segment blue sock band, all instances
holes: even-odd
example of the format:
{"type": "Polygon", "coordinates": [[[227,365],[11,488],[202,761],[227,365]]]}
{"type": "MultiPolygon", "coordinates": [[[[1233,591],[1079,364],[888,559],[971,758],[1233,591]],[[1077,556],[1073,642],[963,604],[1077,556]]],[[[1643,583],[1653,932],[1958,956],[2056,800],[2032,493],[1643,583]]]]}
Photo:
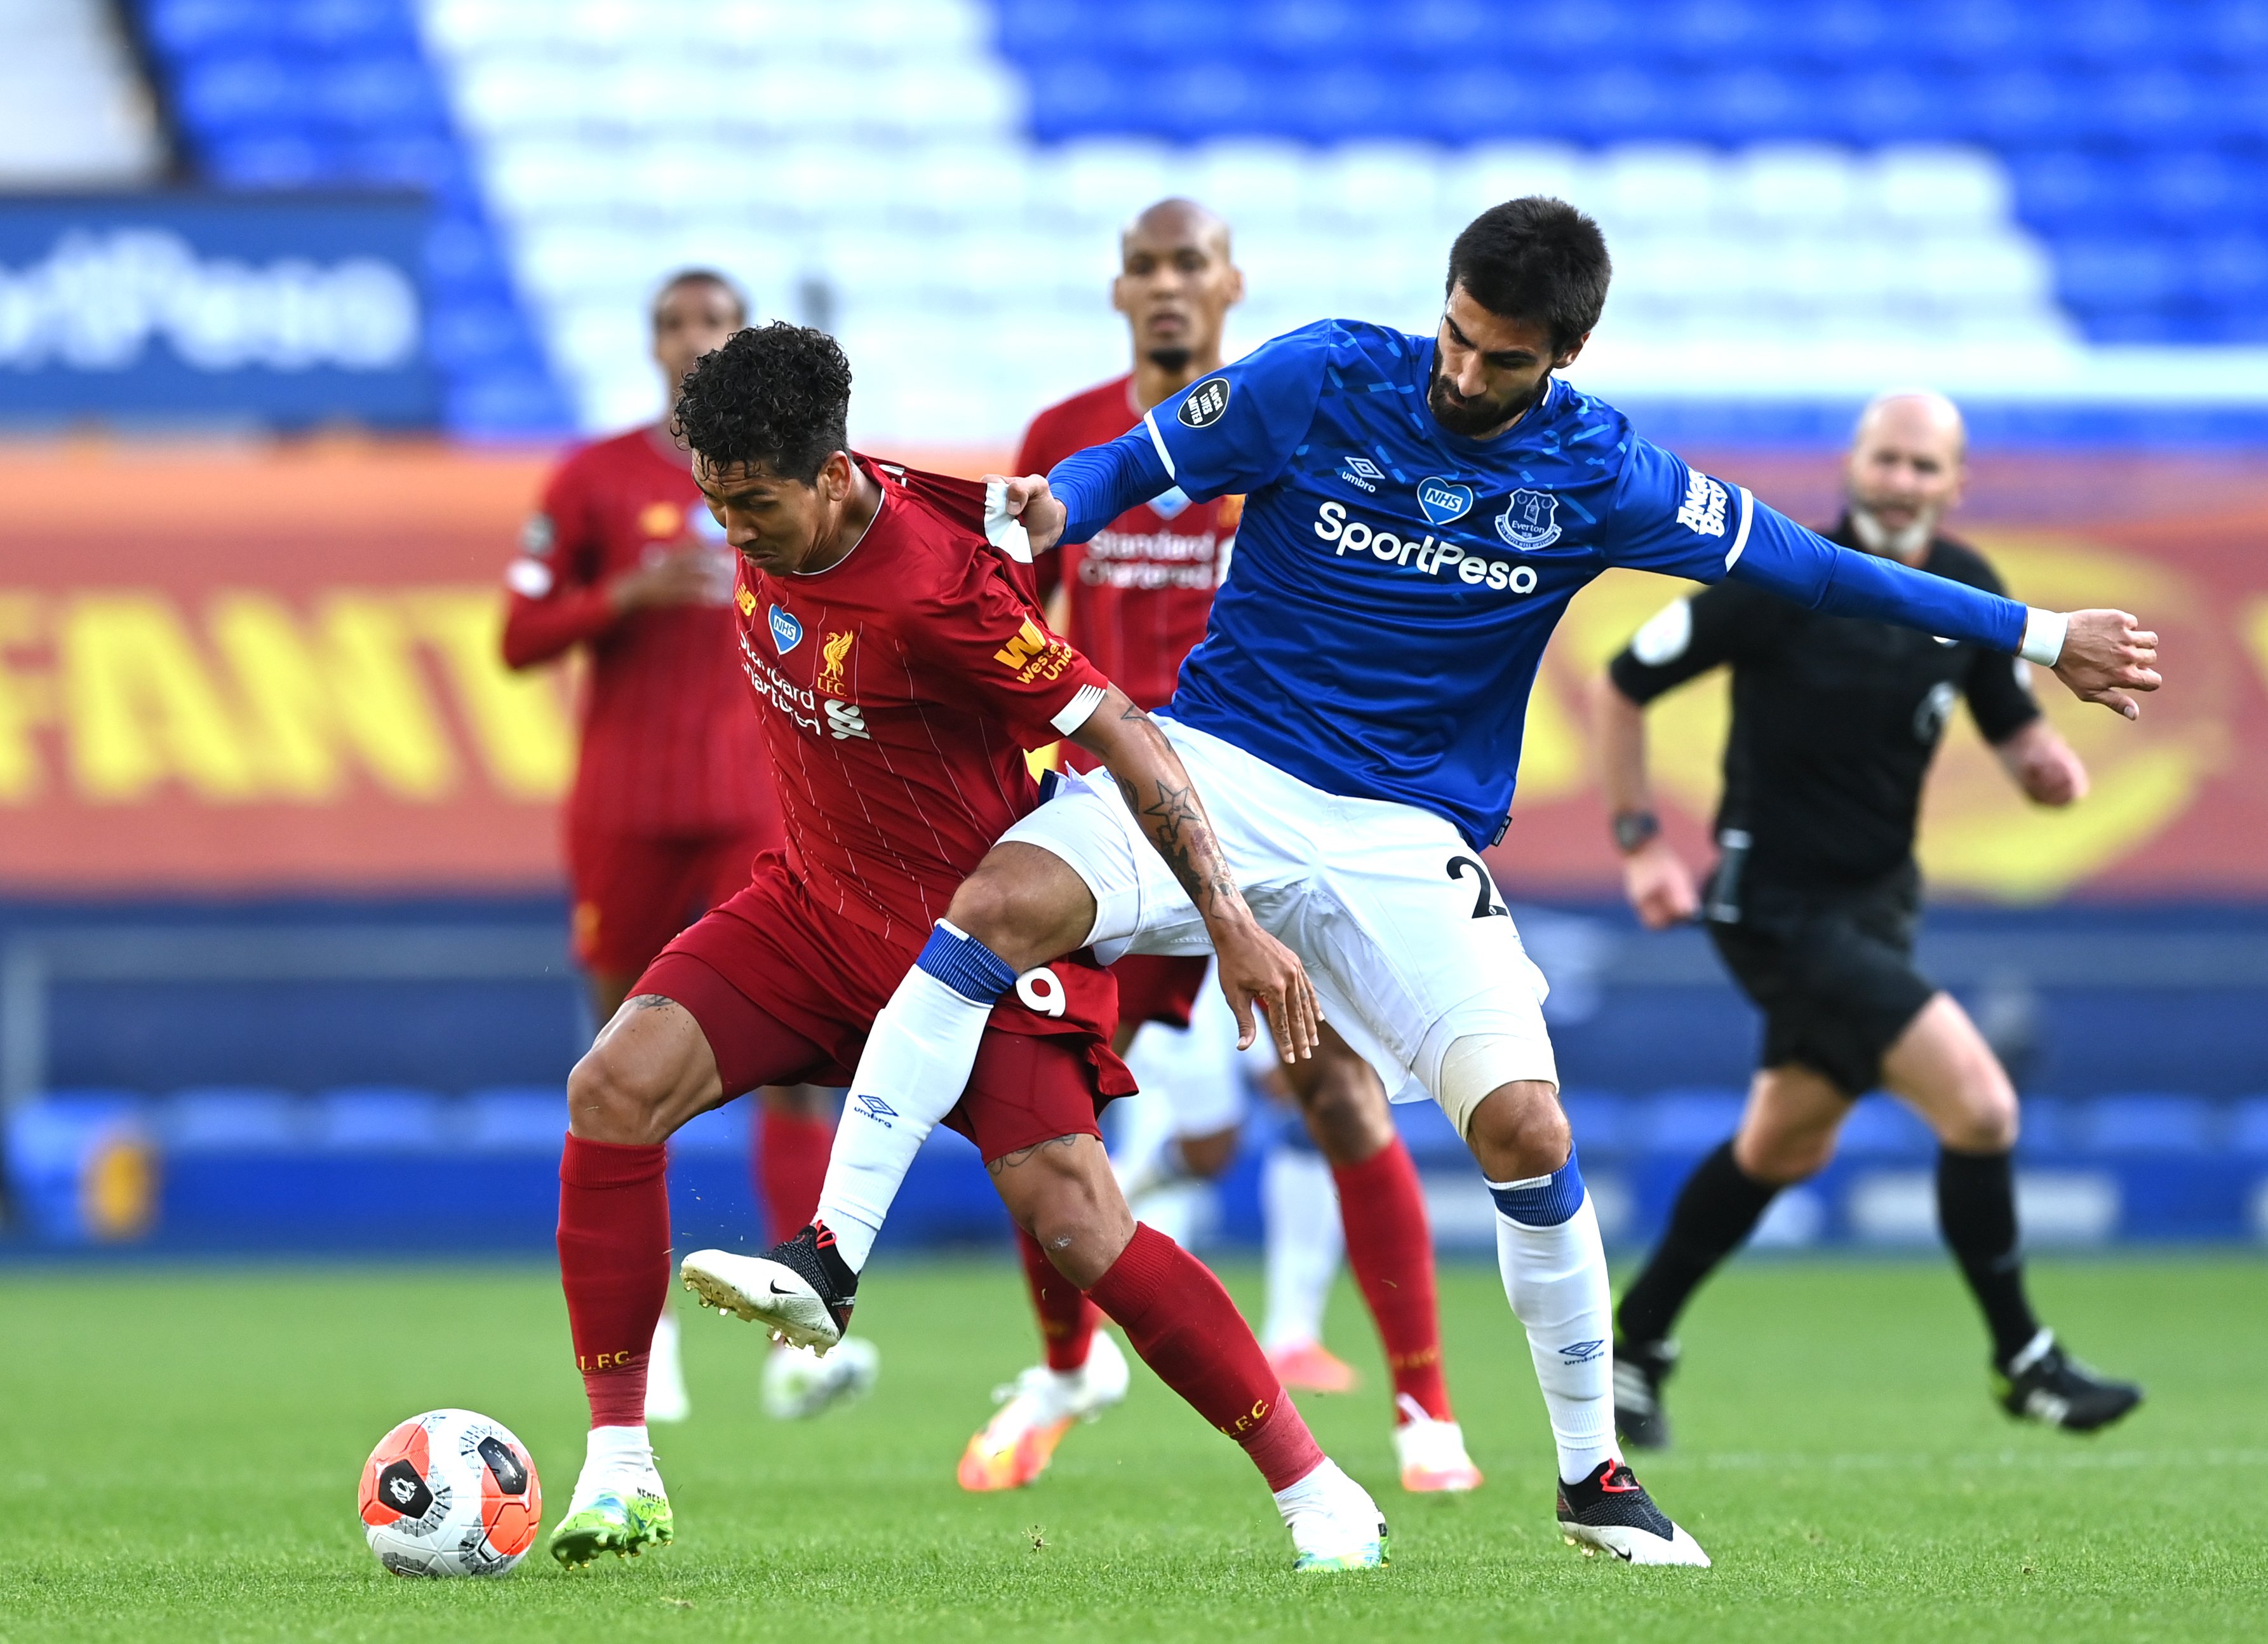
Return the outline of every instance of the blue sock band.
{"type": "Polygon", "coordinates": [[[997,999],[1014,984],[1017,974],[983,943],[939,921],[933,928],[916,965],[973,1002],[988,1003],[997,999]]]}
{"type": "Polygon", "coordinates": [[[1529,1227],[1550,1227],[1564,1223],[1580,1208],[1586,1191],[1575,1151],[1571,1147],[1569,1159],[1558,1170],[1542,1181],[1509,1185],[1487,1184],[1499,1213],[1513,1220],[1529,1227]]]}

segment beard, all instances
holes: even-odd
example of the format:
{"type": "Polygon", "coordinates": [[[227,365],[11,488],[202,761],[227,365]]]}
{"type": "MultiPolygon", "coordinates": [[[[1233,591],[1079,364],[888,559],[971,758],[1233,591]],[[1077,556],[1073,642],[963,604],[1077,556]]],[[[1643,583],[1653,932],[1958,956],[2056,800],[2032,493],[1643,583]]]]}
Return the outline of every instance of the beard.
{"type": "Polygon", "coordinates": [[[1873,553],[1904,560],[1915,559],[1933,539],[1939,515],[1936,510],[1924,509],[1909,524],[1895,529],[1886,527],[1871,507],[1853,498],[1850,505],[1853,531],[1864,547],[1873,553]]]}
{"type": "Polygon", "coordinates": [[[1550,387],[1550,373],[1547,371],[1531,391],[1484,400],[1463,400],[1451,397],[1453,393],[1437,357],[1427,390],[1427,406],[1438,424],[1448,432],[1472,439],[1482,438],[1519,417],[1538,402],[1550,387]]]}
{"type": "Polygon", "coordinates": [[[1147,356],[1149,363],[1168,374],[1179,375],[1187,370],[1193,358],[1193,350],[1188,347],[1167,346],[1151,349],[1147,356]]]}

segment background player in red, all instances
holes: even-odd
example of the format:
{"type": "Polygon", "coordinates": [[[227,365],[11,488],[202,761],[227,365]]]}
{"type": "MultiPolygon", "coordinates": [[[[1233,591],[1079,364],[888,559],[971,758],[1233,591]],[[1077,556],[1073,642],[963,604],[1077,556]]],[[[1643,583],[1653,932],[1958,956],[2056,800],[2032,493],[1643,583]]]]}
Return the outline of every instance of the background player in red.
{"type": "MultiPolygon", "coordinates": [[[[1149,838],[1204,911],[1226,992],[1243,1021],[1263,1003],[1287,1050],[1311,1045],[1317,1018],[1306,973],[1243,904],[1192,786],[1156,726],[1072,648],[1042,627],[1027,571],[982,534],[985,488],[853,458],[844,447],[850,370],[823,332],[777,323],[737,335],[688,377],[677,413],[706,497],[740,556],[739,645],[779,784],[788,848],[761,859],[750,885],[676,940],[650,968],[571,1076],[558,1234],[563,1288],[593,1422],[585,1465],[551,1550],[570,1565],[670,1539],[673,1521],[642,1423],[647,1343],[668,1281],[665,1139],[688,1118],[760,1084],[847,1078],[885,1001],[921,1054],[973,1055],[971,1079],[946,1119],[976,1143],[1014,1219],[1040,1240],[1058,1272],[1117,1321],[1145,1361],[1249,1455],[1270,1485],[1306,1568],[1382,1564],[1385,1531],[1367,1495],[1322,1456],[1218,1280],[1168,1239],[1135,1224],[1116,1189],[1095,1123],[1098,1108],[1132,1083],[1108,1043],[1116,1001],[1108,973],[1076,955],[1018,975],[939,917],[998,829],[1038,803],[1023,749],[1073,735],[1145,805],[1149,838]]],[[[873,1226],[811,1227],[769,1259],[696,1251],[682,1272],[704,1301],[754,1316],[754,1297],[787,1298],[799,1339],[831,1345],[847,1321],[873,1226]]],[[[848,1122],[919,1144],[888,1102],[871,1093],[848,1122]]]]}
{"type": "MultiPolygon", "coordinates": [[[[555,471],[508,572],[503,657],[513,669],[539,666],[584,647],[579,763],[564,822],[576,955],[585,969],[595,1022],[611,1018],[634,979],[679,931],[747,883],[755,856],[782,844],[781,824],[760,727],[748,710],[733,640],[733,557],[707,511],[666,415],[660,421],[578,448],[555,471]]],[[[767,1089],[759,1100],[755,1166],[773,1243],[789,1238],[813,1216],[833,1137],[834,1095],[818,1087],[767,1089]]],[[[672,402],[692,365],[747,323],[744,299],[721,274],[688,269],[663,284],[651,308],[652,351],[672,402]]],[[[871,1385],[876,1363],[871,1345],[860,1340],[822,1364],[807,1353],[780,1352],[766,1364],[763,1402],[775,1415],[807,1415],[871,1385]]],[[[647,1415],[656,1421],[682,1420],[688,1412],[673,1317],[665,1311],[659,1324],[647,1415]]]]}
{"type": "MultiPolygon", "coordinates": [[[[1379,1075],[1327,1028],[1315,1057],[1281,1070],[1335,1180],[1351,1263],[1384,1345],[1394,1383],[1396,1449],[1403,1485],[1412,1491],[1469,1491],[1481,1482],[1454,1417],[1443,1373],[1432,1243],[1418,1171],[1394,1125],[1379,1075]]],[[[1233,547],[1241,498],[1192,503],[1177,488],[1121,516],[1086,543],[1064,545],[1036,560],[1043,588],[1058,589],[1067,638],[1144,709],[1161,708],[1173,695],[1183,658],[1204,636],[1213,596],[1233,547]]],[[[1138,424],[1145,412],[1221,365],[1226,313],[1244,293],[1226,222],[1188,199],[1167,199],[1144,210],[1123,233],[1113,302],[1131,329],[1133,370],[1039,413],[1025,435],[1014,471],[1043,474],[1071,453],[1113,439],[1138,424]]],[[[969,1441],[958,1472],[964,1487],[983,1490],[1021,1486],[1042,1471],[1068,1427],[1123,1397],[1125,1368],[1108,1338],[1095,1335],[1095,1311],[1071,1297],[1028,1235],[1020,1241],[1042,1325],[1046,1364],[1025,1371],[990,1421],[969,1441]]],[[[1111,966],[1121,990],[1117,1049],[1123,1054],[1145,1021],[1188,1029],[1209,960],[1130,954],[1111,966]]],[[[1166,1150],[1180,1175],[1217,1176],[1231,1163],[1241,1129],[1241,1102],[1224,1107],[1196,1087],[1200,1082],[1241,1091],[1233,1065],[1211,1080],[1166,1080],[1184,1115],[1166,1150]]],[[[1285,1384],[1335,1392],[1352,1385],[1352,1371],[1310,1341],[1270,1357],[1285,1384]]],[[[1093,769],[1093,756],[1066,741],[1062,757],[1076,770],[1093,769]]]]}

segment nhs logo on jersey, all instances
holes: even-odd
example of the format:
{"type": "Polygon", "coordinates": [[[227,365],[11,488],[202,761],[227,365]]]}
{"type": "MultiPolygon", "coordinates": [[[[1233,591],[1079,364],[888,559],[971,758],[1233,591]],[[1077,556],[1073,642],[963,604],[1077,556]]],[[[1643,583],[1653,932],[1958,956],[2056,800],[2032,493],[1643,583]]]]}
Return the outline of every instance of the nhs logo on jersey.
{"type": "Polygon", "coordinates": [[[1512,491],[1506,511],[1493,520],[1496,531],[1506,542],[1521,551],[1533,551],[1548,546],[1558,539],[1562,530],[1556,520],[1557,498],[1540,490],[1521,489],[1512,491]]]}
{"type": "Polygon", "coordinates": [[[775,602],[768,608],[768,624],[778,652],[783,655],[795,648],[805,635],[801,622],[775,602]]]}
{"type": "Polygon", "coordinates": [[[1435,476],[1422,481],[1417,488],[1416,497],[1420,508],[1429,523],[1436,527],[1444,526],[1463,516],[1474,505],[1474,494],[1469,487],[1435,476]]]}

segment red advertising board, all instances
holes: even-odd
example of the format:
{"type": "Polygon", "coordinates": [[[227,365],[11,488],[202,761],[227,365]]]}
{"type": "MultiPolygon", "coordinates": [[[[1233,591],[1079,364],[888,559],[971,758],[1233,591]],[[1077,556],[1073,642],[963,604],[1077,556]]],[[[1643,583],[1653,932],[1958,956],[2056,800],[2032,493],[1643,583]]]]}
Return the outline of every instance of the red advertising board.
{"type": "MultiPolygon", "coordinates": [[[[54,445],[0,449],[0,890],[45,894],[542,888],[558,881],[555,809],[573,768],[571,689],[556,673],[509,675],[497,660],[497,579],[549,457],[320,439],[285,448],[54,445]]],[[[1954,734],[1931,789],[1924,861],[1939,889],[2019,902],[2088,894],[2268,896],[2268,474],[2257,462],[2088,456],[1983,456],[1956,527],[1992,555],[2019,596],[2054,606],[2113,604],[2138,611],[2161,631],[2169,683],[2135,726],[2042,691],[2094,769],[2094,793],[2068,813],[2038,812],[2021,802],[1965,724],[1954,734]]],[[[1584,735],[1583,692],[1603,660],[1679,586],[1616,572],[1578,598],[1547,659],[1533,705],[1515,822],[1494,861],[1514,891],[1542,895],[1608,891],[1615,876],[1584,735]]],[[[1674,833],[1700,853],[1723,735],[1722,682],[1705,680],[1667,701],[1651,716],[1655,763],[1674,833]]],[[[1808,520],[1835,512],[1832,458],[1726,455],[1703,461],[1808,520]]],[[[997,458],[931,453],[917,461],[975,473],[997,458]]]]}

